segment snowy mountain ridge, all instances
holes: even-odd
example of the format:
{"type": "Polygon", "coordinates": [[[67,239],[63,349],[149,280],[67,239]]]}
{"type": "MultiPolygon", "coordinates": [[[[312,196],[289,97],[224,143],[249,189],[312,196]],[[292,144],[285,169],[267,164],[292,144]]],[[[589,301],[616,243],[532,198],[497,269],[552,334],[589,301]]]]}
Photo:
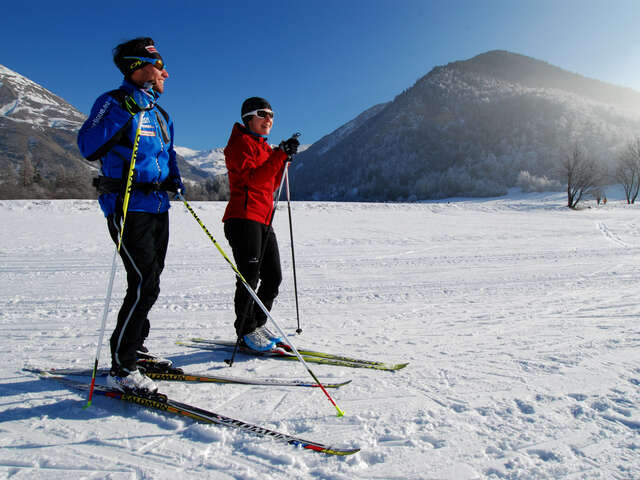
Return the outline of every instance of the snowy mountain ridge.
{"type": "Polygon", "coordinates": [[[175,149],[176,153],[184,158],[186,162],[214,176],[226,173],[226,169],[223,148],[215,148],[208,150],[195,150],[185,147],[176,146],[175,149]]]}
{"type": "Polygon", "coordinates": [[[16,122],[21,122],[41,127],[46,127],[72,131],[77,131],[83,123],[86,116],[62,99],[43,87],[7,67],[0,65],[0,116],[16,122]]]}
{"type": "MultiPolygon", "coordinates": [[[[522,173],[536,185],[560,185],[562,180],[559,168],[568,149],[577,145],[604,163],[613,163],[617,154],[640,129],[640,93],[577,75],[539,60],[504,51],[491,51],[466,60],[436,67],[392,101],[373,106],[310,146],[302,146],[291,173],[293,198],[310,200],[377,201],[411,201],[458,196],[484,196],[501,195],[517,184],[522,173]]],[[[0,65],[0,168],[7,173],[8,181],[19,187],[18,178],[25,162],[32,163],[37,177],[53,181],[64,172],[94,170],[96,165],[86,165],[77,148],[75,135],[85,116],[59,97],[10,69],[0,65]]],[[[184,177],[201,186],[210,180],[220,182],[226,172],[222,147],[199,151],[183,147],[176,147],[184,177]]],[[[207,191],[220,189],[209,184],[207,191]]]]}
{"type": "MultiPolygon", "coordinates": [[[[91,198],[96,194],[90,179],[97,174],[99,163],[87,162],[80,153],[76,141],[77,132],[87,117],[67,102],[35,82],[0,64],[0,171],[4,172],[0,182],[0,195],[4,198],[48,198],[62,196],[66,198],[91,198]]],[[[215,176],[226,171],[223,159],[222,166],[215,156],[206,163],[200,156],[191,162],[185,161],[180,155],[179,151],[194,152],[178,147],[178,163],[185,181],[189,179],[193,196],[198,196],[198,187],[205,184],[208,190],[221,190],[217,185],[223,181],[215,176]],[[204,163],[205,169],[197,168],[204,163]]]]}
{"type": "MultiPolygon", "coordinates": [[[[224,147],[205,150],[196,150],[185,147],[176,146],[175,149],[177,154],[183,157],[186,162],[195,167],[208,173],[213,176],[222,175],[227,173],[224,152],[224,147]]],[[[310,147],[310,145],[300,145],[298,152],[301,153],[310,147]]],[[[276,145],[271,146],[276,148],[276,145]]]]}
{"type": "MultiPolygon", "coordinates": [[[[324,137],[315,144],[320,153],[325,153],[335,146],[339,142],[346,137],[361,125],[381,111],[388,103],[381,103],[366,110],[355,118],[335,130],[330,134],[324,137]]],[[[302,153],[302,149],[299,153],[302,153]]]]}
{"type": "Polygon", "coordinates": [[[516,185],[522,171],[534,179],[548,179],[558,185],[563,181],[560,167],[569,150],[578,145],[606,168],[615,162],[616,156],[640,130],[640,93],[568,72],[542,61],[506,51],[490,51],[467,60],[436,67],[389,103],[381,105],[361,122],[339,128],[299,156],[292,178],[294,198],[339,201],[410,201],[458,196],[490,196],[503,194],[516,185]],[[329,162],[335,167],[329,171],[323,167],[329,162]]]}

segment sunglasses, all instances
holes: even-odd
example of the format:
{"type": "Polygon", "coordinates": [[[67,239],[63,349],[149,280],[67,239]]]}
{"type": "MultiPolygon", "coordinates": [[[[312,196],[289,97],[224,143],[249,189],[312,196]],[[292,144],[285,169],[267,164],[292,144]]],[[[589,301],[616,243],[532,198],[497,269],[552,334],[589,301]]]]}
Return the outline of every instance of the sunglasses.
{"type": "Polygon", "coordinates": [[[272,110],[266,109],[259,109],[247,113],[242,116],[242,118],[249,116],[256,115],[259,117],[264,118],[268,116],[269,118],[273,119],[274,117],[274,113],[272,110]]]}
{"type": "Polygon", "coordinates": [[[144,57],[127,56],[122,59],[128,59],[139,60],[133,63],[129,68],[132,70],[140,66],[141,63],[148,63],[153,65],[157,69],[161,71],[165,68],[165,64],[164,64],[163,60],[159,59],[144,57]]]}

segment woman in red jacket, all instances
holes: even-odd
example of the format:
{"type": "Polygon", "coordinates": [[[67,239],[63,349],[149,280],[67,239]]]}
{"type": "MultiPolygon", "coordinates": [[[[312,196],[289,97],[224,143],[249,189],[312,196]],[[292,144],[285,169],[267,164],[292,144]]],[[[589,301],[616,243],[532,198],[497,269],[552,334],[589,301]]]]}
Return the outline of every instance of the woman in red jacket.
{"type": "MultiPolygon", "coordinates": [[[[282,276],[277,239],[271,225],[273,212],[274,194],[280,184],[286,163],[296,153],[299,144],[295,137],[280,143],[279,147],[272,149],[266,139],[273,125],[274,115],[270,104],[264,98],[252,97],[243,102],[241,112],[243,124],[236,123],[224,152],[230,187],[230,198],[223,218],[225,235],[231,246],[237,268],[254,290],[259,286],[256,293],[264,305],[270,310],[277,295],[282,276]]],[[[267,319],[266,315],[254,302],[241,281],[237,280],[234,300],[236,319],[234,325],[238,336],[244,345],[254,350],[265,351],[272,349],[283,340],[275,335],[265,326],[267,319]]]]}

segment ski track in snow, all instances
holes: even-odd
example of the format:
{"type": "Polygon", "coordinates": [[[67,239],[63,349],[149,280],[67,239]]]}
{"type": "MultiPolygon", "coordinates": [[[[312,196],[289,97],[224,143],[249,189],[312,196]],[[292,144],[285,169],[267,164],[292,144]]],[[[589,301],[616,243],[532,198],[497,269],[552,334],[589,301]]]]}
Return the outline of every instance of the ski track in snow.
{"type": "MultiPolygon", "coordinates": [[[[304,451],[222,427],[201,424],[97,396],[85,411],[85,395],[22,371],[24,367],[92,367],[113,251],[96,201],[0,201],[0,303],[0,333],[6,345],[0,353],[0,478],[219,479],[464,479],[631,479],[640,477],[640,336],[638,294],[640,231],[637,208],[612,200],[605,206],[569,211],[561,194],[530,194],[491,199],[466,199],[418,204],[365,204],[296,202],[292,204],[302,331],[297,337],[287,211],[281,204],[275,220],[285,276],[273,314],[297,346],[411,365],[395,373],[311,365],[318,377],[354,382],[330,393],[347,416],[340,418],[320,390],[230,385],[161,383],[161,390],[177,400],[311,440],[363,448],[360,453],[343,459],[304,451]]],[[[174,341],[191,337],[232,338],[234,274],[180,202],[171,209],[171,239],[158,302],[151,313],[152,329],[148,345],[190,371],[264,377],[309,379],[307,371],[297,363],[238,356],[232,371],[223,362],[229,353],[186,349],[174,341]]],[[[225,203],[194,202],[193,207],[229,255],[220,222],[225,203]]],[[[101,365],[108,365],[108,340],[124,291],[123,268],[118,265],[101,365]]]]}

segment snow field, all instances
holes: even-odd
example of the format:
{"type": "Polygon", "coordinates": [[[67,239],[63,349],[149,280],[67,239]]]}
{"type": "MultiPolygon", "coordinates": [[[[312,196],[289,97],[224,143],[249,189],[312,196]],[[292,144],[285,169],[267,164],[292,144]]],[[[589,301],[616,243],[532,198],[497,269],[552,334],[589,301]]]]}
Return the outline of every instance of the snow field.
{"type": "MultiPolygon", "coordinates": [[[[113,250],[95,201],[0,201],[0,329],[5,346],[0,352],[0,478],[162,478],[279,479],[286,475],[304,479],[636,479],[640,471],[640,367],[637,289],[640,228],[636,208],[618,201],[577,211],[566,210],[562,194],[511,195],[507,197],[418,204],[361,204],[296,202],[292,203],[302,334],[297,336],[286,203],[281,202],[275,221],[285,277],[273,314],[297,346],[411,365],[394,373],[316,365],[310,367],[321,379],[353,379],[353,383],[330,393],[347,415],[341,419],[320,390],[201,384],[161,383],[161,390],[177,400],[308,439],[363,448],[359,454],[346,458],[327,457],[212,425],[204,425],[100,397],[85,411],[85,396],[22,371],[23,367],[92,367],[113,250]]],[[[239,356],[232,370],[223,364],[229,353],[195,350],[175,345],[175,340],[193,337],[232,338],[234,276],[231,270],[185,208],[174,201],[171,213],[171,238],[160,298],[151,313],[152,331],[147,345],[189,371],[277,378],[309,378],[305,369],[296,363],[239,356]]],[[[225,203],[194,202],[193,208],[230,256],[220,221],[225,203]]],[[[109,363],[107,342],[124,290],[124,270],[118,266],[101,365],[109,363]]]]}

